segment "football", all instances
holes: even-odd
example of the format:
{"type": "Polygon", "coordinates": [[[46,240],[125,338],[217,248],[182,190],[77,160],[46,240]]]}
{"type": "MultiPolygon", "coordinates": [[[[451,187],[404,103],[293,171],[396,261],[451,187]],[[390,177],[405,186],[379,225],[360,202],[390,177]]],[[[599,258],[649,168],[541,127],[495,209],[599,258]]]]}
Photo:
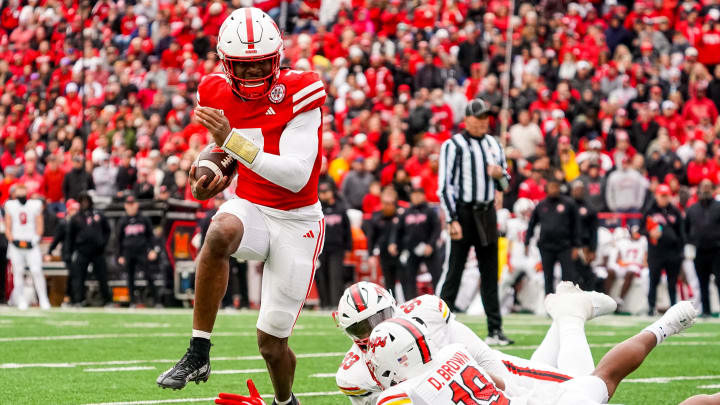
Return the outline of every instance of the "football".
{"type": "Polygon", "coordinates": [[[214,143],[210,143],[200,152],[194,164],[197,168],[195,175],[196,180],[200,179],[203,175],[207,176],[203,186],[207,187],[212,182],[216,176],[227,176],[231,179],[237,168],[237,161],[214,143]]]}

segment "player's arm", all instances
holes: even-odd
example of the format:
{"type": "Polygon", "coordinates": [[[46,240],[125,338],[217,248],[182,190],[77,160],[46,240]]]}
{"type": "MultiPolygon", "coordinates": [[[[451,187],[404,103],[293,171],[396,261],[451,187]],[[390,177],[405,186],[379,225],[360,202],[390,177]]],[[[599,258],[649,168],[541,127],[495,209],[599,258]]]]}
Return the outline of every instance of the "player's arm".
{"type": "Polygon", "coordinates": [[[37,214],[35,218],[36,228],[36,232],[34,236],[33,237],[32,243],[35,244],[39,242],[44,232],[44,224],[42,211],[40,210],[38,214],[37,214]]]}
{"type": "Polygon", "coordinates": [[[241,163],[262,177],[274,183],[295,193],[299,192],[307,183],[311,175],[318,151],[318,130],[321,124],[322,115],[319,107],[299,114],[289,121],[281,136],[279,143],[279,155],[264,152],[259,144],[246,131],[233,129],[225,141],[222,148],[241,163]]]}
{"type": "Polygon", "coordinates": [[[504,380],[509,373],[501,361],[496,351],[491,348],[468,327],[455,319],[451,319],[448,323],[448,333],[451,343],[458,343],[463,344],[468,351],[479,365],[492,376],[497,387],[504,390],[505,385],[504,380]]]}
{"type": "Polygon", "coordinates": [[[5,216],[4,221],[5,219],[5,235],[9,242],[13,242],[12,229],[12,221],[10,215],[10,214],[6,208],[5,216]]]}

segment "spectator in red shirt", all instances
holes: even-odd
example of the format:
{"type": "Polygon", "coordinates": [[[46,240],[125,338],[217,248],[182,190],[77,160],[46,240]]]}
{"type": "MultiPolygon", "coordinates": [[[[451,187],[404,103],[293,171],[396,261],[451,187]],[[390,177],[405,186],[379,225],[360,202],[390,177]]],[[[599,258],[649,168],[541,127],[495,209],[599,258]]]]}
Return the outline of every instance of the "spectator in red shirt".
{"type": "Polygon", "coordinates": [[[677,112],[677,107],[674,102],[667,100],[662,102],[662,114],[656,118],[656,122],[662,127],[666,128],[670,137],[677,140],[682,145],[685,141],[685,133],[683,129],[684,121],[682,117],[677,112]]]}
{"type": "Polygon", "coordinates": [[[546,194],[545,188],[547,181],[543,178],[541,168],[536,165],[534,167],[532,164],[528,163],[531,167],[531,177],[522,182],[519,187],[518,198],[528,198],[536,204],[545,198],[546,194]]]}
{"type": "Polygon", "coordinates": [[[705,143],[701,141],[697,141],[694,145],[694,150],[695,156],[693,160],[688,163],[687,173],[688,183],[692,186],[697,186],[704,179],[712,180],[713,184],[718,184],[718,168],[714,160],[707,158],[707,147],[705,143]]]}
{"type": "Polygon", "coordinates": [[[37,172],[37,156],[34,151],[30,150],[25,153],[24,173],[19,179],[19,181],[25,184],[27,191],[28,198],[33,198],[42,197],[43,176],[37,172]]]}
{"type": "Polygon", "coordinates": [[[0,204],[4,205],[5,202],[9,199],[10,195],[10,189],[14,184],[18,182],[17,176],[18,168],[12,165],[4,168],[4,172],[5,176],[0,183],[0,204]]]}
{"type": "Polygon", "coordinates": [[[683,118],[686,120],[691,120],[697,124],[700,122],[701,117],[706,116],[710,117],[712,122],[716,121],[718,116],[718,112],[712,100],[706,97],[706,91],[708,86],[707,82],[701,81],[696,86],[695,96],[690,98],[685,104],[683,111],[683,118]]]}
{"type": "Polygon", "coordinates": [[[439,196],[437,195],[438,183],[438,166],[439,155],[434,153],[428,157],[428,164],[420,175],[420,187],[424,190],[427,201],[433,203],[439,203],[439,196]]]}
{"type": "Polygon", "coordinates": [[[51,154],[47,159],[47,164],[43,175],[42,188],[42,193],[45,197],[50,211],[56,213],[65,211],[64,197],[62,190],[62,184],[65,173],[58,165],[58,158],[51,154]]]}

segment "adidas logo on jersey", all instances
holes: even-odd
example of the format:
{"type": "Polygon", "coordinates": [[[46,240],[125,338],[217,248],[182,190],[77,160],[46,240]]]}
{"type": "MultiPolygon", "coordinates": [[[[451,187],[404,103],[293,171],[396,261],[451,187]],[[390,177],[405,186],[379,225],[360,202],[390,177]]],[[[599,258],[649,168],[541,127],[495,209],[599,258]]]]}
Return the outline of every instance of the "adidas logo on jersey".
{"type": "Polygon", "coordinates": [[[276,114],[273,108],[271,107],[269,107],[265,114],[266,115],[274,115],[276,114]]]}
{"type": "Polygon", "coordinates": [[[310,231],[308,231],[304,236],[303,234],[303,238],[314,238],[314,234],[311,229],[310,231]]]}

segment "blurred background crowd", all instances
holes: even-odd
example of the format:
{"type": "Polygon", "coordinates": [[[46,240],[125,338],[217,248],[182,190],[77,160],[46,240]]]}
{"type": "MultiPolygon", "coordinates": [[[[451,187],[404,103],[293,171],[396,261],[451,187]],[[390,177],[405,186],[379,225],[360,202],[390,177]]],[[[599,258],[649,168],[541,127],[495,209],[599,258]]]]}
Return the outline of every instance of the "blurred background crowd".
{"type": "MultiPolygon", "coordinates": [[[[129,195],[141,201],[192,200],[187,181],[188,168],[211,137],[193,117],[195,91],[203,76],[221,70],[214,49],[219,26],[234,8],[253,5],[271,14],[286,33],[283,65],[319,72],[327,85],[328,100],[324,108],[322,144],[323,168],[320,196],[329,219],[324,261],[335,269],[318,275],[319,306],[333,307],[345,283],[358,276],[347,268],[354,241],[365,237],[367,257],[376,258],[389,285],[401,284],[406,295],[432,289],[444,259],[444,218],[436,205],[439,144],[462,129],[463,111],[469,99],[480,97],[492,106],[492,132],[505,146],[512,182],[496,208],[512,214],[519,198],[536,204],[545,199],[548,179],[560,183],[560,192],[569,195],[575,184],[583,189],[575,195],[606,229],[638,225],[643,238],[662,238],[689,261],[696,256],[683,250],[687,243],[704,250],[720,248],[699,235],[716,235],[720,227],[690,228],[674,236],[659,236],[647,213],[659,195],[682,216],[702,198],[697,187],[705,180],[711,200],[720,181],[720,3],[716,0],[567,1],[449,0],[234,0],[230,1],[172,0],[7,0],[0,3],[0,204],[10,199],[14,184],[25,183],[28,197],[43,200],[47,218],[64,216],[69,202],[88,193],[95,201],[122,201],[129,195]],[[425,240],[405,237],[413,231],[397,229],[395,217],[428,208],[425,240]],[[416,249],[423,262],[403,260],[403,253],[416,249]]],[[[574,247],[586,249],[587,265],[596,258],[589,242],[574,247]]],[[[200,202],[200,211],[214,209],[217,201],[200,202]]],[[[709,266],[720,281],[720,262],[709,266]]],[[[705,214],[702,221],[720,222],[720,217],[705,214]]],[[[56,230],[47,226],[47,237],[56,230]]]]}

